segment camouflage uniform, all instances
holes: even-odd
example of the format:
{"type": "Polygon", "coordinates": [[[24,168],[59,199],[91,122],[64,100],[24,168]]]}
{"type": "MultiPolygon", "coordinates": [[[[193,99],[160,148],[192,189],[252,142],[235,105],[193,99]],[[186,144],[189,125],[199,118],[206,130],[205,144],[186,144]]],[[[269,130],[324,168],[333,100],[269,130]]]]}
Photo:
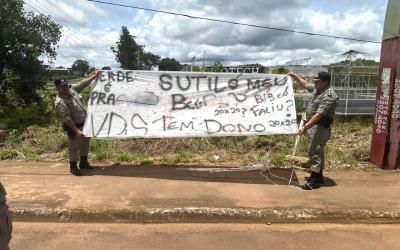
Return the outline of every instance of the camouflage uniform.
{"type": "Polygon", "coordinates": [[[314,92],[308,104],[306,111],[306,120],[305,122],[311,119],[311,117],[318,113],[322,115],[321,119],[318,123],[313,125],[306,130],[307,135],[310,140],[309,144],[308,153],[310,160],[310,170],[319,173],[324,167],[325,161],[324,148],[331,135],[331,126],[330,126],[333,122],[336,107],[338,103],[339,99],[337,95],[331,87],[319,92],[316,90],[313,84],[307,84],[306,89],[310,92],[314,92]]]}
{"type": "Polygon", "coordinates": [[[8,245],[11,239],[12,228],[12,224],[11,219],[9,213],[8,207],[6,203],[6,192],[2,184],[0,182],[0,249],[3,250],[7,250],[9,249],[8,245]]]}
{"type": "MultiPolygon", "coordinates": [[[[82,130],[86,117],[87,113],[84,102],[79,94],[88,84],[81,82],[80,83],[71,85],[69,92],[69,95],[65,95],[58,93],[55,101],[55,105],[58,113],[64,123],[70,120],[75,123],[78,129],[82,130]]],[[[85,156],[87,157],[89,149],[89,137],[76,137],[74,132],[67,125],[63,125],[65,131],[67,132],[69,139],[68,147],[70,162],[74,162],[78,161],[78,150],[80,157],[85,156]]]]}

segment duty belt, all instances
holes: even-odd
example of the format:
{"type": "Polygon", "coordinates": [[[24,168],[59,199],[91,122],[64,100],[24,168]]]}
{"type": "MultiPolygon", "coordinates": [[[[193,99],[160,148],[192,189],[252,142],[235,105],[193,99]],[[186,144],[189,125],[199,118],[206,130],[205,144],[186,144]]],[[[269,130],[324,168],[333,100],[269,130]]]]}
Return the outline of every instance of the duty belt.
{"type": "Polygon", "coordinates": [[[322,116],[322,118],[316,123],[326,128],[329,128],[333,122],[333,119],[331,117],[327,116],[322,116]]]}

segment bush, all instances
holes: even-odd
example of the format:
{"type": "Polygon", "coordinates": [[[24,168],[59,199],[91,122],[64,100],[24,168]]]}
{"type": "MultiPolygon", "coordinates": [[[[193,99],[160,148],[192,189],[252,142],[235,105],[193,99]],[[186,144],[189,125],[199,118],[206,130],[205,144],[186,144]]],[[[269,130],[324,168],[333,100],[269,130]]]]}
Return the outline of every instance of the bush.
{"type": "Polygon", "coordinates": [[[12,130],[7,131],[6,141],[9,143],[16,144],[16,143],[20,143],[22,139],[23,138],[21,133],[17,130],[16,129],[12,129],[12,130]]]}
{"type": "Polygon", "coordinates": [[[32,104],[28,106],[4,109],[1,110],[1,115],[0,122],[7,130],[11,130],[15,129],[20,130],[32,125],[45,126],[50,124],[53,116],[49,114],[49,110],[45,106],[35,105],[32,104]]]}
{"type": "Polygon", "coordinates": [[[67,146],[67,138],[65,134],[59,126],[50,126],[46,127],[32,126],[27,128],[23,136],[25,138],[25,142],[30,144],[37,152],[42,153],[53,153],[58,152],[62,149],[67,146]]]}
{"type": "Polygon", "coordinates": [[[0,148],[0,160],[9,160],[13,159],[18,158],[19,155],[17,150],[11,148],[7,148],[8,147],[4,148],[0,148]]]}

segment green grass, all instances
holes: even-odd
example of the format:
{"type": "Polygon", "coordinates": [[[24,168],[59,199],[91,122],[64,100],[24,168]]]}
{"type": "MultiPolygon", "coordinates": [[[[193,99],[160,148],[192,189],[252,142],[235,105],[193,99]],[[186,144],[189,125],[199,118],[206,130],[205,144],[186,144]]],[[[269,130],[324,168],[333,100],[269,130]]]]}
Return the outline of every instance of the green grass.
{"type": "Polygon", "coordinates": [[[122,142],[117,140],[106,140],[96,139],[92,139],[90,142],[90,148],[91,152],[97,153],[108,154],[113,154],[118,148],[122,142]]]}
{"type": "Polygon", "coordinates": [[[120,151],[122,152],[118,152],[115,154],[115,158],[119,161],[128,162],[133,160],[134,158],[129,152],[125,151],[120,151]]]}
{"type": "Polygon", "coordinates": [[[108,160],[114,159],[114,155],[112,153],[105,151],[101,151],[103,152],[92,152],[91,154],[93,155],[93,159],[97,161],[108,160]]]}
{"type": "Polygon", "coordinates": [[[333,130],[337,133],[348,133],[363,132],[367,131],[372,132],[372,127],[373,121],[372,117],[368,116],[354,116],[350,117],[341,117],[336,119],[333,125],[333,130]]]}
{"type": "Polygon", "coordinates": [[[17,147],[17,151],[18,151],[23,154],[25,160],[40,160],[41,158],[40,154],[39,154],[35,148],[30,145],[26,143],[23,143],[17,147]]]}
{"type": "Polygon", "coordinates": [[[331,149],[326,152],[328,152],[327,157],[331,162],[332,164],[336,165],[340,165],[344,164],[353,166],[354,165],[357,163],[357,160],[353,157],[351,153],[347,151],[340,148],[329,148],[331,149]]]}
{"type": "Polygon", "coordinates": [[[150,159],[143,159],[145,160],[141,160],[139,164],[141,165],[152,164],[154,163],[154,161],[150,159]]]}
{"type": "Polygon", "coordinates": [[[174,164],[187,163],[191,162],[192,157],[192,153],[189,152],[185,150],[181,150],[174,154],[170,154],[164,155],[161,157],[161,161],[166,163],[169,164],[174,164]]]}
{"type": "MultiPolygon", "coordinates": [[[[149,164],[155,162],[161,164],[200,164],[247,165],[259,162],[269,151],[269,160],[271,164],[278,166],[287,166],[292,163],[285,161],[285,156],[292,153],[296,135],[275,135],[274,136],[218,137],[161,139],[147,139],[111,140],[92,139],[90,143],[90,155],[92,160],[103,161],[127,162],[137,164],[149,164]],[[219,156],[217,160],[215,154],[219,156]]],[[[44,127],[36,126],[30,126],[22,132],[16,131],[11,131],[5,143],[6,147],[1,148],[0,159],[10,159],[23,158],[27,160],[45,160],[47,154],[57,154],[61,160],[68,157],[67,144],[67,137],[57,124],[44,127]]],[[[369,141],[368,136],[370,132],[369,119],[357,118],[353,120],[344,119],[336,123],[333,129],[333,138],[328,142],[327,157],[327,162],[333,166],[344,164],[354,166],[360,161],[367,161],[369,156],[369,141]]],[[[302,135],[296,155],[307,156],[308,140],[302,135]]]]}
{"type": "Polygon", "coordinates": [[[120,161],[130,162],[134,161],[136,162],[140,162],[147,159],[148,158],[147,154],[143,152],[129,151],[121,151],[115,153],[115,158],[120,161]]]}
{"type": "Polygon", "coordinates": [[[369,160],[370,148],[370,143],[369,141],[365,141],[358,146],[359,147],[354,148],[351,150],[351,154],[354,159],[358,161],[367,161],[369,160]]]}
{"type": "MultiPolygon", "coordinates": [[[[99,161],[129,162],[135,164],[189,164],[212,165],[247,165],[256,163],[262,160],[265,154],[269,153],[269,161],[276,166],[286,166],[292,163],[285,161],[285,156],[292,153],[296,135],[271,135],[269,136],[213,137],[150,139],[108,140],[92,139],[90,143],[90,156],[92,160],[99,161]],[[213,155],[219,155],[218,159],[213,155]]],[[[59,159],[68,159],[67,143],[68,139],[62,130],[60,123],[55,120],[52,102],[55,95],[54,91],[44,91],[43,94],[47,104],[37,106],[31,105],[13,110],[1,108],[0,127],[6,128],[8,132],[6,139],[1,142],[4,146],[0,147],[0,159],[46,160],[49,154],[59,159]]],[[[332,138],[328,143],[326,152],[328,165],[334,166],[343,164],[355,166],[361,161],[368,161],[372,127],[372,117],[348,117],[346,118],[337,118],[333,126],[332,138]]],[[[296,155],[307,156],[308,140],[302,135],[296,155]]],[[[83,95],[88,95],[89,87],[83,95]]]]}
{"type": "Polygon", "coordinates": [[[279,166],[286,165],[287,163],[285,159],[286,153],[285,153],[281,151],[277,151],[270,154],[270,162],[274,165],[279,166]]]}
{"type": "Polygon", "coordinates": [[[0,148],[0,160],[8,160],[15,159],[19,157],[18,151],[15,149],[6,147],[4,148],[0,148]]]}
{"type": "Polygon", "coordinates": [[[185,150],[184,150],[177,152],[175,155],[174,159],[175,163],[186,163],[190,162],[192,157],[191,156],[192,153],[189,152],[185,150]]]}
{"type": "Polygon", "coordinates": [[[29,126],[35,125],[44,126],[48,125],[51,121],[51,117],[49,114],[51,107],[52,106],[41,105],[43,106],[31,104],[33,105],[15,107],[11,109],[1,108],[0,113],[1,116],[0,121],[1,126],[5,128],[10,131],[16,129],[20,131],[24,129],[29,126]]]}
{"type": "Polygon", "coordinates": [[[63,148],[67,146],[67,137],[61,129],[61,127],[55,126],[42,127],[36,126],[32,126],[27,128],[23,136],[26,142],[28,142],[40,153],[52,153],[59,152],[63,148]]]}
{"type": "Polygon", "coordinates": [[[7,133],[6,141],[9,143],[13,143],[13,144],[21,142],[22,136],[22,135],[18,130],[14,129],[10,130],[7,133]]]}

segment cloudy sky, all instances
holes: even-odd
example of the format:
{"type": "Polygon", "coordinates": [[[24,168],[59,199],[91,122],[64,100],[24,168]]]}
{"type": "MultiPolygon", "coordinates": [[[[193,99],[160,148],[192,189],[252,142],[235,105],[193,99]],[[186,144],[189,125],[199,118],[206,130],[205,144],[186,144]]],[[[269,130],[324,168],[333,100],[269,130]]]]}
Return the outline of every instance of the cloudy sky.
{"type": "MultiPolygon", "coordinates": [[[[137,42],[145,46],[145,50],[163,57],[175,58],[182,63],[188,63],[192,57],[196,58],[196,64],[201,65],[205,53],[206,63],[211,64],[215,61],[221,61],[226,65],[257,63],[265,65],[282,65],[289,61],[311,58],[310,64],[325,64],[345,59],[340,55],[349,50],[363,51],[365,58],[379,60],[380,44],[351,41],[315,36],[202,20],[179,16],[115,6],[81,0],[25,0],[25,10],[52,16],[53,20],[63,26],[62,31],[63,35],[59,43],[58,54],[53,66],[71,66],[76,59],[84,59],[96,67],[108,66],[119,67],[110,48],[119,40],[121,26],[127,26],[137,42]]],[[[248,1],[238,0],[146,0],[103,0],[108,2],[185,14],[193,16],[306,32],[374,41],[381,41],[387,0],[252,0],[248,1]]]]}

